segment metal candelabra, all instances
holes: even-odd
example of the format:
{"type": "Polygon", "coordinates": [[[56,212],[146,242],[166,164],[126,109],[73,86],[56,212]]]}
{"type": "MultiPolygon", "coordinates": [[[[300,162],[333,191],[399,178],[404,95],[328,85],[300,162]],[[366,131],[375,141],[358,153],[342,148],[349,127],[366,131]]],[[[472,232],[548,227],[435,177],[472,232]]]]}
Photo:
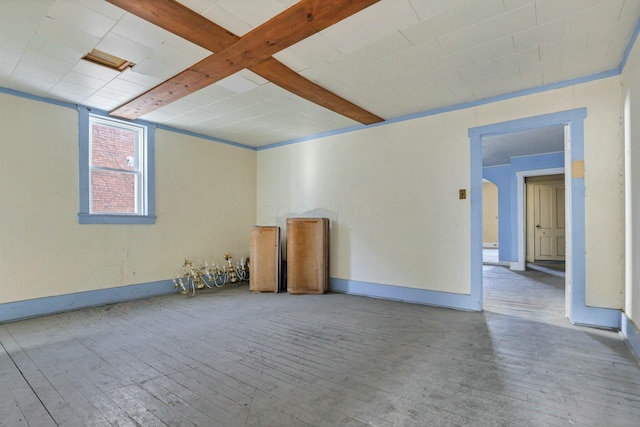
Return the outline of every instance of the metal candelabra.
{"type": "Polygon", "coordinates": [[[235,287],[238,282],[248,281],[249,277],[248,261],[247,263],[243,257],[239,262],[234,265],[230,254],[225,252],[225,257],[226,265],[219,266],[212,262],[211,266],[205,261],[196,268],[193,262],[185,257],[182,267],[182,275],[178,274],[172,281],[181,294],[185,294],[191,296],[195,296],[197,290],[201,289],[219,287],[229,284],[235,287]]]}

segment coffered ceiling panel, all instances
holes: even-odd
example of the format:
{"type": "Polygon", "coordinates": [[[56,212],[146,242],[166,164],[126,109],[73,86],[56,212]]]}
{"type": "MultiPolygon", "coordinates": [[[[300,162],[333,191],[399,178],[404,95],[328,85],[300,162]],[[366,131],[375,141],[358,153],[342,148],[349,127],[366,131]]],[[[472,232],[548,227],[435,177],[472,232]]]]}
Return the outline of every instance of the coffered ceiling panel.
{"type": "Polygon", "coordinates": [[[382,1],[336,24],[322,32],[323,36],[342,53],[346,54],[380,40],[393,35],[400,30],[418,24],[419,20],[415,12],[407,0],[396,0],[392,1],[382,1]]]}
{"type": "MultiPolygon", "coordinates": [[[[289,74],[285,80],[297,75],[326,91],[384,120],[479,100],[618,69],[640,16],[640,0],[381,0],[273,55],[289,74]]],[[[0,5],[0,87],[110,111],[117,108],[215,53],[103,0],[1,0],[0,5]],[[94,48],[131,61],[135,65],[120,72],[80,59],[94,48]]],[[[140,117],[144,119],[213,137],[257,147],[359,125],[358,121],[323,107],[270,82],[270,74],[245,69],[140,117]]],[[[233,33],[232,43],[296,4],[297,0],[178,0],[180,5],[233,33]]]]}
{"type": "Polygon", "coordinates": [[[285,5],[277,0],[264,0],[256,2],[252,2],[251,7],[247,7],[246,1],[230,0],[219,0],[214,3],[247,24],[252,28],[254,28],[278,14],[285,9],[285,5]]]}
{"type": "Polygon", "coordinates": [[[73,1],[56,1],[47,10],[47,16],[53,20],[96,37],[104,37],[116,23],[116,19],[104,15],[73,1]]]}

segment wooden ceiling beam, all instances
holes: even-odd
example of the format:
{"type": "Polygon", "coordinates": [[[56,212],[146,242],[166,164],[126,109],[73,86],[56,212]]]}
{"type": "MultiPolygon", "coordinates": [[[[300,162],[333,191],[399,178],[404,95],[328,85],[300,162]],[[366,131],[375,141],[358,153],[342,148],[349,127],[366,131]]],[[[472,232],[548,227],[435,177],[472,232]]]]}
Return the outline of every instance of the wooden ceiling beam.
{"type": "Polygon", "coordinates": [[[310,101],[364,124],[380,123],[383,119],[340,97],[301,76],[270,56],[380,0],[303,0],[242,37],[237,36],[173,0],[106,0],[133,14],[213,52],[218,52],[112,111],[113,116],[135,119],[246,68],[279,86],[310,101]]]}

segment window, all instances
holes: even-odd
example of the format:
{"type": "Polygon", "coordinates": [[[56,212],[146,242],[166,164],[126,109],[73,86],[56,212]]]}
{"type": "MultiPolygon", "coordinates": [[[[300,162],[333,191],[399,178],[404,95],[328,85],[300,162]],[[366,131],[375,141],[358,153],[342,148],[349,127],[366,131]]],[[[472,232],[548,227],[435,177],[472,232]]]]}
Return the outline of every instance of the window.
{"type": "Polygon", "coordinates": [[[153,126],[140,122],[130,122],[114,119],[103,114],[91,112],[84,107],[80,111],[80,205],[79,222],[85,224],[149,224],[155,222],[154,210],[153,183],[153,126]]]}

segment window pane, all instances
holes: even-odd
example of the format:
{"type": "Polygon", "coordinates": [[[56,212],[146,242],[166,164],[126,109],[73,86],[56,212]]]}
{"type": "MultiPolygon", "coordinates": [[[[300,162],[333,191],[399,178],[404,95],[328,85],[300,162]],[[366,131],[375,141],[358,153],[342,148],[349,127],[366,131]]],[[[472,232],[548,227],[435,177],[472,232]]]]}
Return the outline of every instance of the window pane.
{"type": "Polygon", "coordinates": [[[138,164],[136,149],[136,144],[138,132],[135,130],[111,126],[99,123],[94,123],[92,127],[91,166],[94,166],[125,170],[137,170],[138,164]]]}
{"type": "Polygon", "coordinates": [[[91,208],[92,212],[109,213],[136,213],[136,175],[131,173],[100,170],[91,170],[91,208]]]}

